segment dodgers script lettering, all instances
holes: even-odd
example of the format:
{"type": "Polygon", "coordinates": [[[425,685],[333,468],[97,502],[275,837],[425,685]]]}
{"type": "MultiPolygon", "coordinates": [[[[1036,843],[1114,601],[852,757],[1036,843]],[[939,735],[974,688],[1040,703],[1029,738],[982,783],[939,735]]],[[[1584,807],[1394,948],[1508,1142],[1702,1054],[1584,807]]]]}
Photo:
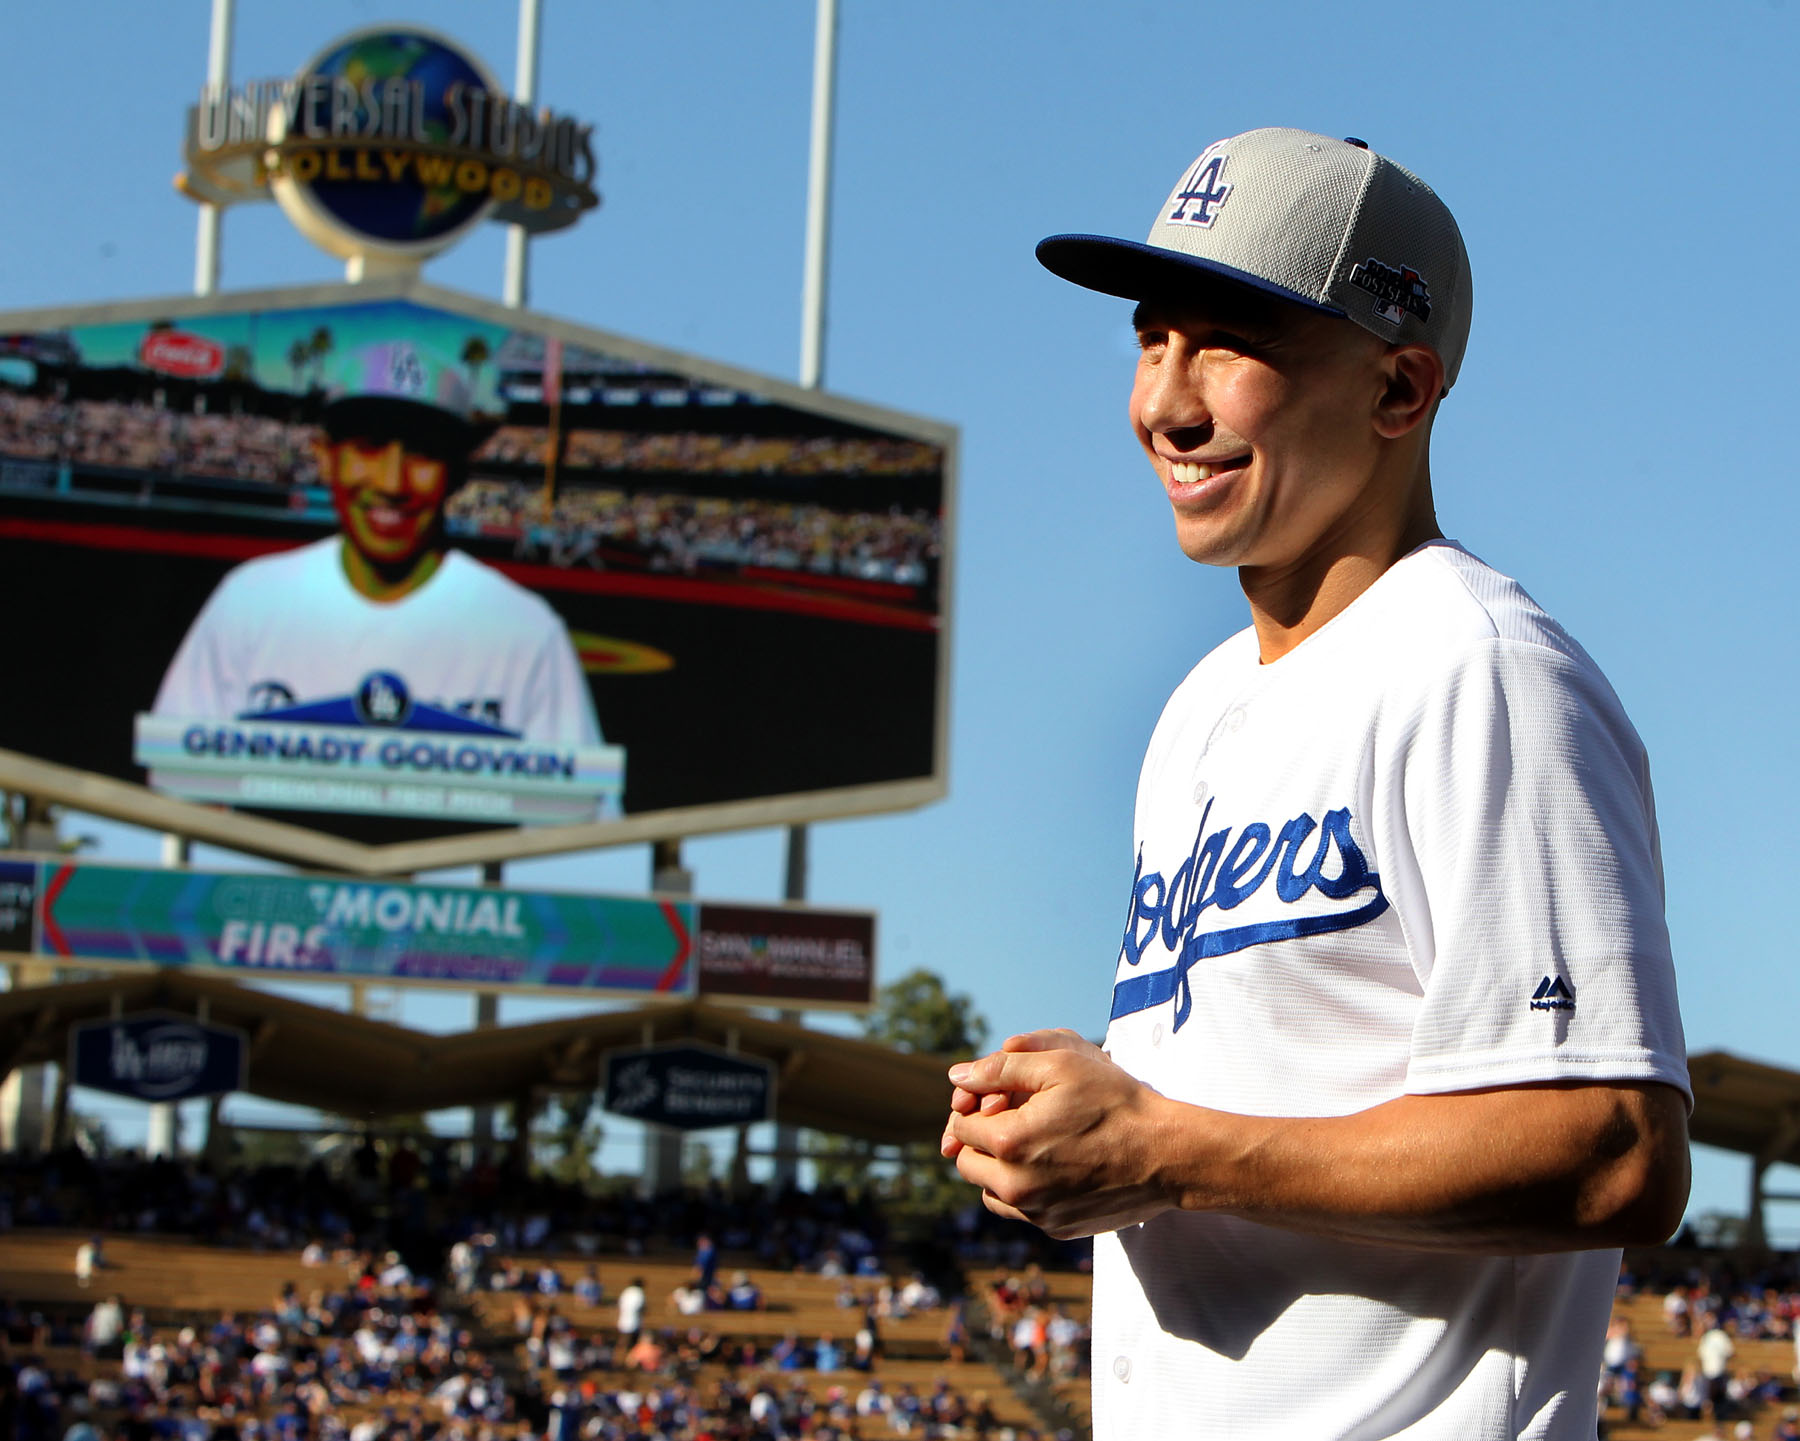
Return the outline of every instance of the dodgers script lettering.
{"type": "Polygon", "coordinates": [[[1278,834],[1262,821],[1247,823],[1234,835],[1230,825],[1208,831],[1214,801],[1208,800],[1190,852],[1171,877],[1144,872],[1142,849],[1138,854],[1121,954],[1127,964],[1136,969],[1154,940],[1176,959],[1169,969],[1131,976],[1115,985],[1111,1016],[1115,1019],[1175,999],[1173,1029],[1180,1030],[1193,1010],[1188,973],[1199,961],[1265,943],[1353,928],[1376,918],[1388,907],[1379,880],[1352,834],[1349,808],[1327,811],[1322,824],[1304,811],[1282,825],[1278,834]],[[1199,923],[1207,910],[1231,911],[1261,891],[1272,875],[1278,902],[1296,913],[1273,920],[1203,931],[1199,923]],[[1301,904],[1314,892],[1327,901],[1346,901],[1372,890],[1373,896],[1351,910],[1321,910],[1301,904]],[[1302,854],[1316,830],[1309,859],[1302,865],[1302,854]]]}

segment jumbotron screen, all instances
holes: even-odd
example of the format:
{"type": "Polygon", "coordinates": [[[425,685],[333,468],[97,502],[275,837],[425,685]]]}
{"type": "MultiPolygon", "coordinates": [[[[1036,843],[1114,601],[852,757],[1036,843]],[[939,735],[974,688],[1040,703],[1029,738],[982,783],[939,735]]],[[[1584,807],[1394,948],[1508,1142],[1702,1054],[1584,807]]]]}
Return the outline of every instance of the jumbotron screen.
{"type": "Polygon", "coordinates": [[[0,596],[11,618],[0,747],[202,801],[246,807],[372,842],[500,825],[572,823],[789,797],[867,788],[943,781],[946,528],[954,431],[413,284],[372,297],[358,286],[0,316],[0,596]]]}

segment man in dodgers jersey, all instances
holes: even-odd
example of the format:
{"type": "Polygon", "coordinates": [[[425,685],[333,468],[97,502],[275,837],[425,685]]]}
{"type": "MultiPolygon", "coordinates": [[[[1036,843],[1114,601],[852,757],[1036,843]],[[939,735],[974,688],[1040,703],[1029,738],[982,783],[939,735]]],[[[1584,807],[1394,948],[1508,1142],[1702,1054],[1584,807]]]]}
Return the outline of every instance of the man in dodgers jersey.
{"type": "Polygon", "coordinates": [[[1457,377],[1471,313],[1469,264],[1453,217],[1421,180],[1362,145],[1292,130],[1258,130],[1216,143],[1185,172],[1143,243],[1097,236],[1052,236],[1037,253],[1054,274],[1136,302],[1140,355],[1129,411],[1191,559],[1237,567],[1253,624],[1209,654],[1177,688],[1152,736],[1140,778],[1130,899],[1103,1052],[1064,1029],[1013,1037],[996,1053],[958,1066],[943,1147],[996,1213],[1030,1220],[1059,1238],[1093,1233],[1095,1435],[1454,1440],[1593,1437],[1597,1375],[1621,1244],[1663,1240],[1686,1199],[1688,1082],[1662,903],[1661,866],[1645,754],[1616,697],[1587,654],[1517,586],[1438,532],[1427,446],[1436,406],[1457,377]]]}
{"type": "Polygon", "coordinates": [[[156,714],[224,719],[336,706],[349,722],[402,725],[420,701],[480,729],[544,744],[597,746],[600,734],[589,689],[564,625],[547,603],[496,571],[445,543],[444,503],[461,478],[472,442],[465,386],[456,363],[421,344],[403,340],[369,347],[354,358],[352,384],[324,410],[316,457],[339,518],[341,534],[240,565],[222,580],[190,629],[158,689],[156,714]]]}

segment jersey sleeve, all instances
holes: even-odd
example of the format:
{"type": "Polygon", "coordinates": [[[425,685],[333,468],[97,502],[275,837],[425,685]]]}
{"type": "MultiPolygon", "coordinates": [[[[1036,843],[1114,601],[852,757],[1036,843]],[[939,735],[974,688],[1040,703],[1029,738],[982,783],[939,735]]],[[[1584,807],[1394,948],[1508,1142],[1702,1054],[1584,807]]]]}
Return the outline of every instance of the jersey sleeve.
{"type": "Polygon", "coordinates": [[[163,677],[152,709],[156,715],[229,720],[247,703],[245,683],[232,658],[230,641],[233,582],[237,572],[232,572],[216,587],[189,629],[163,677]]]}
{"type": "Polygon", "coordinates": [[[1569,1079],[1661,1081],[1691,1096],[1666,922],[1658,838],[1646,753],[1610,686],[1585,656],[1534,643],[1492,637],[1467,648],[1395,728],[1399,744],[1385,767],[1391,867],[1383,861],[1423,991],[1408,1062],[1407,1090],[1428,1093],[1569,1079]]]}
{"type": "Polygon", "coordinates": [[[526,705],[520,728],[524,737],[535,742],[593,747],[603,744],[590,687],[561,618],[546,605],[543,609],[541,637],[527,683],[526,705]]]}

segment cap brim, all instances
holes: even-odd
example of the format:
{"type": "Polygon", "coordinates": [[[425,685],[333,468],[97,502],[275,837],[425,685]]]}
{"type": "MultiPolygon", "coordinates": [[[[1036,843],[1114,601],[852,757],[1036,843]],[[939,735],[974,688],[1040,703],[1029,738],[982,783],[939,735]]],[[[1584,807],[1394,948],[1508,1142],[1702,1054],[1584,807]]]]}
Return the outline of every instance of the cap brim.
{"type": "Polygon", "coordinates": [[[395,396],[350,395],[328,402],[320,416],[325,432],[339,439],[357,436],[398,438],[428,454],[465,455],[472,448],[475,432],[469,421],[455,413],[431,404],[395,396]]]}
{"type": "Polygon", "coordinates": [[[1344,316],[1344,310],[1233,267],[1142,242],[1088,234],[1062,234],[1044,238],[1036,248],[1037,260],[1055,275],[1089,289],[1130,300],[1160,299],[1194,289],[1196,282],[1209,278],[1232,282],[1330,316],[1344,316]]]}

